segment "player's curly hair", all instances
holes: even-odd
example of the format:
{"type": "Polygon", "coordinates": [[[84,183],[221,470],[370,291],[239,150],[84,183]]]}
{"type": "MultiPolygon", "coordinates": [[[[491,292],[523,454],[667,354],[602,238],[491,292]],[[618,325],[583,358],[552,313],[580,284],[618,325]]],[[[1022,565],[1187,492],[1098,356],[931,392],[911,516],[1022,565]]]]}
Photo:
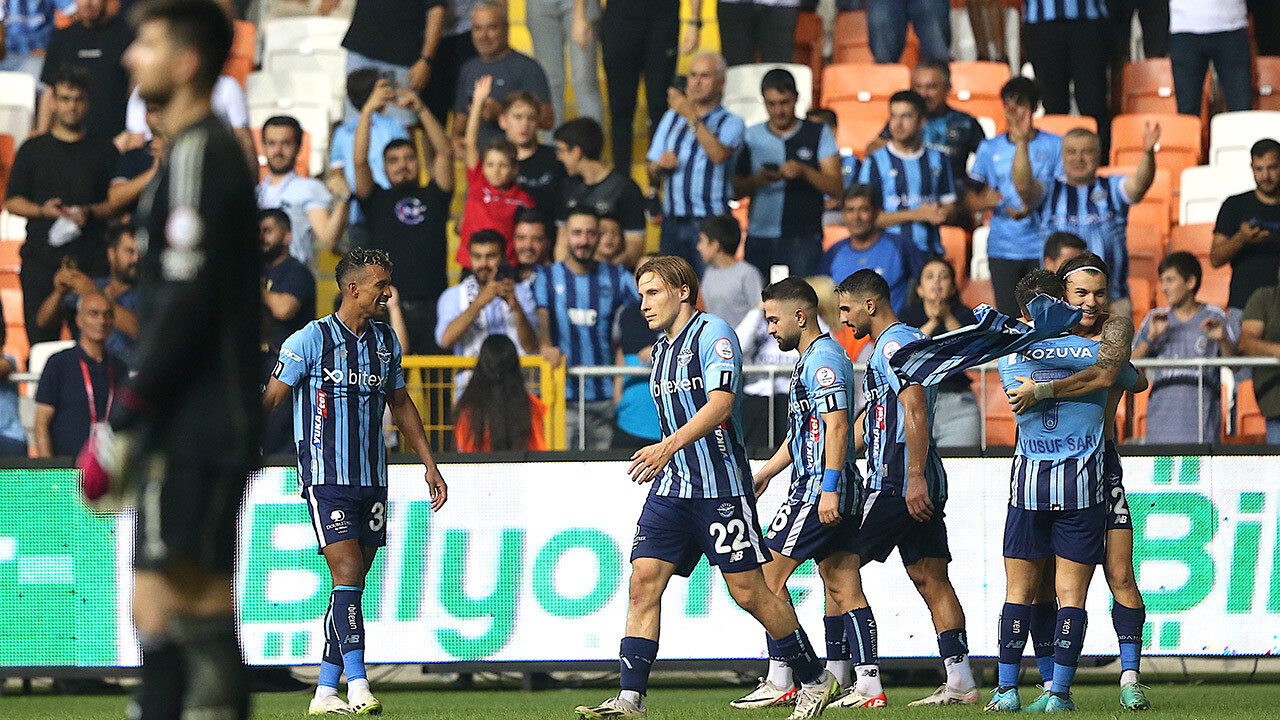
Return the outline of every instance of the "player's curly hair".
{"type": "Polygon", "coordinates": [[[1029,314],[1027,308],[1030,301],[1038,294],[1043,294],[1061,300],[1065,294],[1065,285],[1063,280],[1056,274],[1046,269],[1038,268],[1029,272],[1020,279],[1015,288],[1015,297],[1021,311],[1025,315],[1029,314]]]}
{"type": "Polygon", "coordinates": [[[388,253],[384,250],[371,248],[355,247],[344,255],[338,263],[335,272],[335,277],[340,289],[344,286],[347,278],[353,273],[370,266],[378,266],[383,268],[390,274],[393,268],[393,264],[388,253]]]}

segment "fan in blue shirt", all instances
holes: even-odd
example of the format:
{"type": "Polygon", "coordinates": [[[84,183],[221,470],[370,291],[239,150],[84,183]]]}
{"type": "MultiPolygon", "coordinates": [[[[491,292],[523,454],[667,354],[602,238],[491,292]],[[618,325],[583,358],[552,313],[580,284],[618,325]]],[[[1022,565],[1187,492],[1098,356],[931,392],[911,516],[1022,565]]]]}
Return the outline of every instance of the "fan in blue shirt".
{"type": "Polygon", "coordinates": [[[890,287],[890,300],[895,312],[900,312],[906,304],[910,284],[918,278],[924,263],[924,257],[914,244],[893,230],[879,231],[876,220],[881,211],[875,201],[875,188],[858,184],[851,187],[842,201],[842,216],[851,234],[849,238],[838,242],[825,252],[819,265],[818,274],[829,276],[837,283],[859,270],[866,268],[874,270],[884,278],[890,287]]]}

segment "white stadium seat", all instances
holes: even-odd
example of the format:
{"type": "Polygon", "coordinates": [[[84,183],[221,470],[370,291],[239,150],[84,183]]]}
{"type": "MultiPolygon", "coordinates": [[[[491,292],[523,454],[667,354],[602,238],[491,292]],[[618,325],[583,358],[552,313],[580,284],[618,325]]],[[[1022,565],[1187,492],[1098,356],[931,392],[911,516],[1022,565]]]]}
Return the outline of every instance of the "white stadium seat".
{"type": "Polygon", "coordinates": [[[812,105],[812,89],[813,81],[812,70],[806,65],[790,63],[760,63],[736,66],[728,68],[723,103],[728,110],[742,116],[747,126],[767,121],[768,117],[761,94],[760,85],[762,79],[767,72],[775,68],[781,68],[790,71],[795,78],[798,92],[796,111],[797,116],[803,118],[812,105]]]}
{"type": "Polygon", "coordinates": [[[1223,200],[1227,197],[1254,189],[1255,185],[1250,169],[1246,166],[1238,167],[1223,167],[1208,165],[1190,167],[1182,171],[1180,195],[1180,225],[1216,222],[1218,211],[1223,200]]]}
{"type": "Polygon", "coordinates": [[[332,82],[325,74],[317,72],[280,73],[276,75],[264,71],[251,73],[247,78],[246,91],[249,106],[259,108],[273,108],[286,115],[292,107],[324,107],[332,120],[338,120],[341,116],[341,105],[332,101],[332,82]]]}
{"type": "Polygon", "coordinates": [[[1209,164],[1216,166],[1249,168],[1249,150],[1256,141],[1266,138],[1280,138],[1280,111],[1240,111],[1236,112],[1219,113],[1212,118],[1210,124],[1210,141],[1209,164]]]}
{"type": "Polygon", "coordinates": [[[346,51],[342,49],[280,49],[264,56],[263,70],[277,79],[300,73],[316,73],[324,75],[329,82],[326,108],[336,104],[341,105],[346,95],[346,51]]]}
{"type": "Polygon", "coordinates": [[[264,57],[274,51],[281,50],[304,51],[319,49],[336,49],[341,47],[341,42],[349,25],[349,20],[334,17],[314,16],[271,18],[260,25],[264,57]]]}
{"type": "Polygon", "coordinates": [[[15,140],[16,145],[20,145],[29,136],[34,118],[36,94],[36,82],[32,76],[22,72],[0,72],[0,133],[11,135],[15,140]]]}

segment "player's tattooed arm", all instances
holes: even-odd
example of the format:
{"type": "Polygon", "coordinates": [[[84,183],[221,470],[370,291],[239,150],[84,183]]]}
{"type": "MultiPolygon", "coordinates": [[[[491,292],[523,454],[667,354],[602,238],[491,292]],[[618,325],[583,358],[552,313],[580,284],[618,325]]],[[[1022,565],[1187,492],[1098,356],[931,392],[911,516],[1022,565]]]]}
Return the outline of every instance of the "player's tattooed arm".
{"type": "Polygon", "coordinates": [[[1111,315],[1103,325],[1098,357],[1093,365],[1066,378],[1039,384],[1025,377],[1016,377],[1023,385],[1008,393],[1014,412],[1022,414],[1040,400],[1055,397],[1076,397],[1113,387],[1130,359],[1135,332],[1132,320],[1125,316],[1111,315]]]}

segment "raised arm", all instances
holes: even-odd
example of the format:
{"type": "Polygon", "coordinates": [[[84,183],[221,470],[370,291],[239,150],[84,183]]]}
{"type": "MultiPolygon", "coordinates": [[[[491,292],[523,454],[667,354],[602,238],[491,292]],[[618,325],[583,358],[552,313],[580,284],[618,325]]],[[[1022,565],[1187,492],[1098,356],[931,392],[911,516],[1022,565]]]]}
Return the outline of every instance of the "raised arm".
{"type": "Polygon", "coordinates": [[[436,118],[422,102],[416,93],[402,92],[402,103],[416,113],[423,126],[426,139],[433,152],[431,177],[437,186],[446,191],[452,192],[454,185],[453,160],[453,148],[444,129],[436,118]]]}
{"type": "Polygon", "coordinates": [[[369,160],[371,128],[373,114],[382,110],[394,97],[394,92],[390,84],[385,80],[379,80],[363,108],[356,128],[353,144],[353,162],[355,174],[355,196],[365,200],[374,192],[375,182],[369,160]]]}
{"type": "Polygon", "coordinates": [[[1124,179],[1124,189],[1132,204],[1137,204],[1141,201],[1149,189],[1154,179],[1156,166],[1155,149],[1161,134],[1161,127],[1159,123],[1144,123],[1143,142],[1144,152],[1135,172],[1124,179]]]}
{"type": "Polygon", "coordinates": [[[1012,179],[1024,207],[1029,210],[1037,206],[1042,198],[1044,191],[1043,184],[1034,177],[1029,150],[1029,142],[1034,132],[1030,109],[1019,107],[1009,114],[1010,127],[1008,132],[1009,138],[1015,143],[1015,152],[1012,165],[1012,179]]]}
{"type": "Polygon", "coordinates": [[[486,75],[477,79],[474,88],[470,110],[468,114],[464,139],[465,163],[468,170],[475,167],[480,161],[480,151],[478,145],[479,132],[482,119],[481,109],[491,92],[493,81],[492,76],[486,75]]]}

